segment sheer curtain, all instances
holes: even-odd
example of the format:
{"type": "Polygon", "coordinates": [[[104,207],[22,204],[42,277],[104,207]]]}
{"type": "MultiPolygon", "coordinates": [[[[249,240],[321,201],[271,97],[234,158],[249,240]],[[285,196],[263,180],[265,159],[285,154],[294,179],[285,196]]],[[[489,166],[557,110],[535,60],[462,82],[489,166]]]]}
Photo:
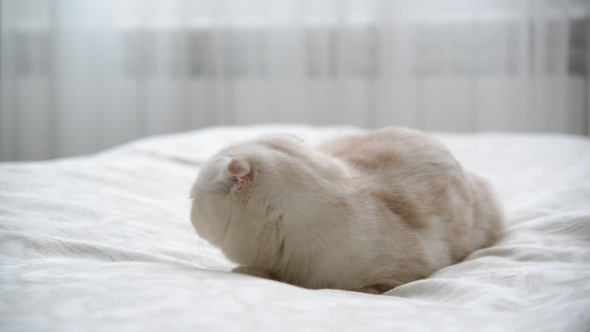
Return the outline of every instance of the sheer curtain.
{"type": "Polygon", "coordinates": [[[282,0],[1,0],[0,109],[0,160],[44,159],[92,152],[140,137],[215,125],[268,123],[351,124],[370,128],[396,124],[429,130],[454,131],[542,131],[588,134],[590,89],[588,78],[590,41],[590,2],[583,0],[282,0]]]}

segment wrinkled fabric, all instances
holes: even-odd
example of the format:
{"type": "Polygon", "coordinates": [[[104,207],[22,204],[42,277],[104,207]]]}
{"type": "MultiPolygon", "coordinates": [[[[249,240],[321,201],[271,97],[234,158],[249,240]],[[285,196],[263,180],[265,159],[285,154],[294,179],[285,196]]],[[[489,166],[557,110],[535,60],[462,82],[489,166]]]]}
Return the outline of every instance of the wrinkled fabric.
{"type": "Polygon", "coordinates": [[[227,272],[235,265],[225,259],[221,252],[196,236],[189,220],[189,191],[201,164],[221,148],[229,144],[272,132],[288,132],[300,135],[311,145],[341,135],[364,132],[350,127],[260,126],[256,127],[223,127],[145,139],[94,155],[52,161],[0,164],[0,331],[154,331],[171,330],[319,331],[323,330],[426,331],[590,331],[590,140],[584,137],[544,134],[434,134],[446,144],[465,167],[493,183],[506,212],[508,228],[506,236],[495,246],[474,252],[464,262],[442,269],[426,279],[406,284],[380,296],[333,290],[308,290],[281,283],[227,272]]]}

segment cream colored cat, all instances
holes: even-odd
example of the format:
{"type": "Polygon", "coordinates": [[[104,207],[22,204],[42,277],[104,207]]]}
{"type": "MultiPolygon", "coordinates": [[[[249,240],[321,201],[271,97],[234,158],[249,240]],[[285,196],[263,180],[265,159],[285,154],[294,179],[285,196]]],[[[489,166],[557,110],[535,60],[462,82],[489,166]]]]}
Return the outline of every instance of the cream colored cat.
{"type": "Polygon", "coordinates": [[[328,288],[377,293],[384,292],[402,284],[426,277],[437,270],[459,261],[475,250],[492,244],[501,236],[503,229],[502,213],[485,181],[463,169],[446,148],[436,140],[414,130],[390,127],[362,136],[352,136],[333,141],[316,148],[309,147],[299,138],[289,135],[272,135],[226,148],[205,163],[191,191],[192,202],[191,221],[198,235],[221,249],[229,259],[241,265],[233,271],[272,279],[312,289],[328,288]]]}

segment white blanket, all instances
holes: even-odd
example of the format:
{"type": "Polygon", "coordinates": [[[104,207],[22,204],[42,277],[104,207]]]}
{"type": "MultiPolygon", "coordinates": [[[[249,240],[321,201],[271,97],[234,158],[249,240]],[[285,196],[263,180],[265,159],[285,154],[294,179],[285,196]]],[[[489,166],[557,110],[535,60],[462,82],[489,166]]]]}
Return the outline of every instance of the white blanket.
{"type": "Polygon", "coordinates": [[[467,168],[490,180],[494,184],[506,211],[509,226],[507,236],[494,247],[477,251],[462,262],[439,271],[428,278],[405,285],[380,296],[333,290],[308,290],[277,282],[227,272],[233,267],[219,251],[195,236],[189,220],[189,190],[203,161],[227,144],[271,132],[293,132],[313,143],[332,137],[361,131],[353,128],[315,128],[299,126],[267,126],[263,127],[216,128],[142,140],[96,155],[45,162],[0,164],[0,331],[71,331],[94,330],[156,331],[265,330],[318,331],[322,330],[451,331],[590,331],[590,139],[583,137],[556,135],[477,134],[469,135],[437,135],[467,168]]]}

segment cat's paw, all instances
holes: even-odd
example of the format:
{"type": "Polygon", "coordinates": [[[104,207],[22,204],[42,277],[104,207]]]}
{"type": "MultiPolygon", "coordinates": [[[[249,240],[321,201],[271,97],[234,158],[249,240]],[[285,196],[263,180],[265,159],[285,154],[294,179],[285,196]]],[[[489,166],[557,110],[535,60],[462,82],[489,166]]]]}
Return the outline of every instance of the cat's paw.
{"type": "Polygon", "coordinates": [[[398,285],[386,284],[375,284],[373,285],[367,286],[360,288],[356,289],[355,291],[364,293],[373,294],[382,294],[387,292],[391,290],[397,286],[398,285]]]}
{"type": "Polygon", "coordinates": [[[272,279],[269,273],[262,269],[253,267],[238,266],[232,270],[232,272],[237,273],[249,275],[262,278],[268,279],[272,279]]]}

